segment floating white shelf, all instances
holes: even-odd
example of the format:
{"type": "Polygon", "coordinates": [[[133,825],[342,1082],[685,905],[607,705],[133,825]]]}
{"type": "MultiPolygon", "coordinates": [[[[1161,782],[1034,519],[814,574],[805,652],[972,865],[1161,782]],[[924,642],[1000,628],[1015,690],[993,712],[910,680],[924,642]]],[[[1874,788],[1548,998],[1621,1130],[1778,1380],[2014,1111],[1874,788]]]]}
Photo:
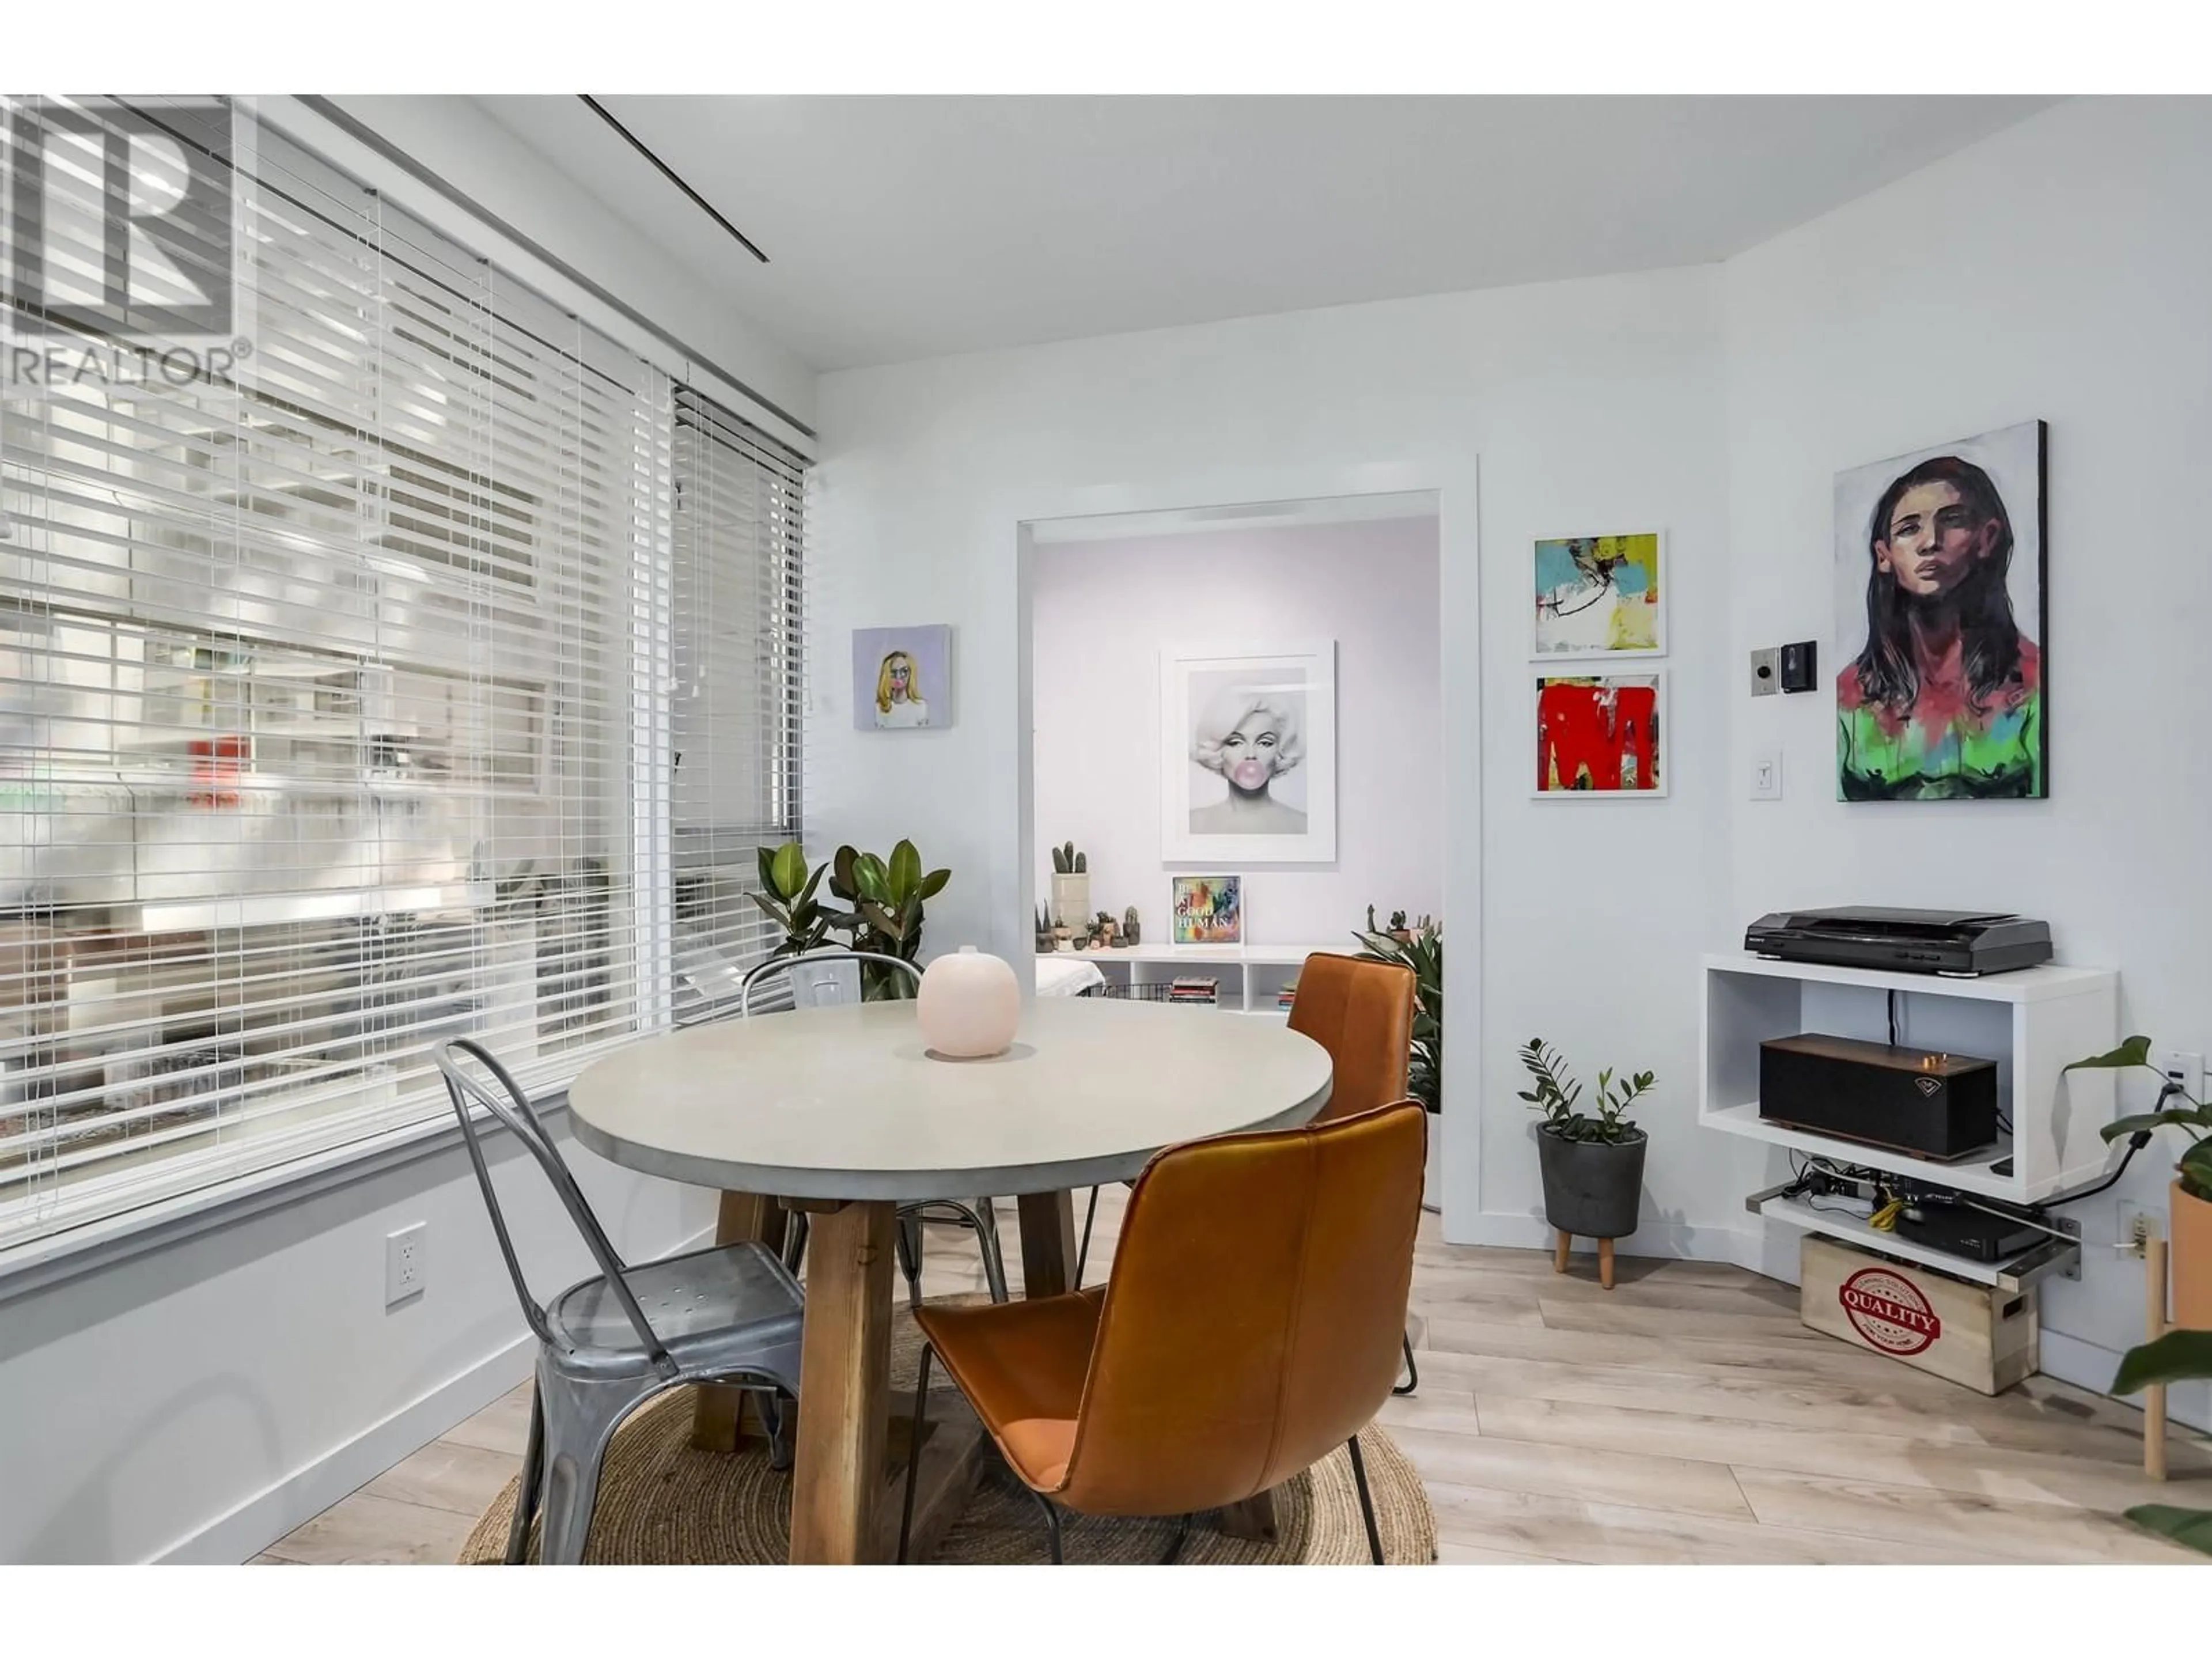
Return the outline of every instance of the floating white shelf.
{"type": "Polygon", "coordinates": [[[1357,955],[1353,946],[1333,945],[1145,945],[1090,950],[1079,955],[1106,970],[1120,966],[1133,982],[1156,982],[1183,974],[1228,970],[1218,988],[1219,1008],[1224,1012],[1260,1018],[1287,1019],[1287,1012],[1276,1005],[1279,986],[1296,977],[1296,972],[1312,954],[1357,955]]]}
{"type": "Polygon", "coordinates": [[[2063,1073],[2068,1062],[2107,1049],[2117,1041],[2118,975],[2113,970],[2047,965],[1984,977],[1963,978],[1778,962],[1744,953],[1717,953],[1704,957],[1700,1125],[1818,1157],[2020,1203],[2032,1203],[2100,1176],[2109,1159],[2099,1131],[2114,1117],[2115,1083],[2110,1073],[2063,1073]],[[1891,993],[1898,994],[1900,1042],[1910,1046],[1991,1059],[1997,1065],[1999,1105],[2012,1124],[2010,1142],[1952,1164],[1792,1128],[1759,1117],[1759,1046],[1765,1040],[1809,1031],[1886,1042],[1891,993]]]}
{"type": "Polygon", "coordinates": [[[1758,1203],[1755,1212],[1768,1219],[1929,1267],[1951,1275],[2014,1292],[2054,1273],[2064,1272],[2079,1246],[2051,1238],[2016,1256],[1997,1262],[1979,1261],[1923,1245],[1895,1233],[1874,1229],[1867,1220],[1850,1212],[1812,1205],[1802,1200],[1772,1195],[1758,1203]]]}
{"type": "Polygon", "coordinates": [[[2002,1137],[1997,1146],[1957,1162],[1943,1163],[1863,1143],[1829,1137],[1761,1119],[1757,1099],[1701,1115],[1701,1122],[1707,1127],[1780,1146],[1805,1155],[1912,1176],[1965,1191],[2013,1200],[2019,1188],[2011,1176],[1994,1173],[1993,1165],[2014,1156],[2011,1140],[2002,1137]]]}
{"type": "Polygon", "coordinates": [[[1953,975],[1780,961],[1745,951],[1707,954],[1703,960],[1706,970],[1780,980],[1904,992],[2008,1004],[2042,1002],[2116,990],[2118,975],[2114,970],[2048,964],[1982,976],[1953,975]]]}
{"type": "Polygon", "coordinates": [[[1127,963],[1166,965],[1207,965],[1297,967],[1312,954],[1356,955],[1356,951],[1341,945],[1141,945],[1133,947],[1105,947],[1076,954],[1097,963],[1127,963]]]}

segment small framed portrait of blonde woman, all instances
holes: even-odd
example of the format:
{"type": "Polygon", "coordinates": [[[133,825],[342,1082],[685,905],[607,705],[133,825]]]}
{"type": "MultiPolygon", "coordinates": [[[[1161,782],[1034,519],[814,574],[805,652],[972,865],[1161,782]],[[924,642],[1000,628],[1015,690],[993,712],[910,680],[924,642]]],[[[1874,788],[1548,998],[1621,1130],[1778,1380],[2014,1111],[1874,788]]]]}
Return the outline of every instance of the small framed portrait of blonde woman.
{"type": "Polygon", "coordinates": [[[853,652],[853,691],[855,728],[865,731],[901,731],[940,728],[951,725],[951,629],[948,624],[854,629],[853,652]]]}
{"type": "Polygon", "coordinates": [[[1182,647],[1163,649],[1161,663],[1162,861],[1223,866],[1333,863],[1336,857],[1335,642],[1322,640],[1250,647],[1182,647]]]}

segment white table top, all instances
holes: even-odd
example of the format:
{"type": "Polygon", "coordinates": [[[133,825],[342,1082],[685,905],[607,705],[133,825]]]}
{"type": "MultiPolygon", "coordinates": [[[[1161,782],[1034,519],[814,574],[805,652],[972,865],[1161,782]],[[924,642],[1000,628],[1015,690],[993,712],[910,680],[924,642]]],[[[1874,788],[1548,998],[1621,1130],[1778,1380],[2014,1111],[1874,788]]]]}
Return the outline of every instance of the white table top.
{"type": "Polygon", "coordinates": [[[592,1064],[569,1088],[569,1111],[578,1140],[623,1166],[691,1184],[797,1198],[901,1200],[1053,1191],[1133,1177],[1158,1149],[1188,1139],[1306,1122],[1328,1102],[1332,1064],[1318,1043],[1271,1022],[1212,1018],[1185,1008],[1099,999],[1036,1000],[1026,1006],[1016,1044],[1005,1056],[949,1062],[926,1054],[910,1000],[722,1020],[643,1039],[592,1064]]]}

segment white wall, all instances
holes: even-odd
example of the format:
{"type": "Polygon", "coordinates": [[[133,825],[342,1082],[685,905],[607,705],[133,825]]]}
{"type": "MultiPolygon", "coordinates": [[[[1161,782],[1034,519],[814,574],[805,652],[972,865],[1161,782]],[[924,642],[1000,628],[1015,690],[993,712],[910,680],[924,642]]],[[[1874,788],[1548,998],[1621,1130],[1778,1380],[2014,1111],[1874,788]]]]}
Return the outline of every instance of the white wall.
{"type": "Polygon", "coordinates": [[[1163,646],[1219,641],[1337,641],[1338,859],[1327,868],[1243,867],[1247,939],[1256,944],[1345,943],[1370,906],[1430,915],[1442,910],[1443,751],[1437,603],[1437,522],[1433,517],[1357,521],[1041,544],[1033,562],[1036,870],[1039,893],[1049,891],[1049,848],[1072,838],[1087,857],[1094,910],[1136,907],[1158,940],[1169,938],[1170,877],[1160,859],[1159,651],[1163,646]]]}
{"type": "MultiPolygon", "coordinates": [[[[1830,577],[1832,475],[1862,462],[2033,417],[2049,422],[2049,696],[2052,797],[2037,803],[1841,805],[1833,799],[1832,696],[1735,700],[1724,811],[1732,850],[1727,914],[1746,919],[1769,908],[1838,902],[1990,905],[2048,918],[2063,959],[2119,969],[2124,1027],[2183,1050],[2212,1050],[2212,864],[2203,850],[2212,803],[2196,685],[2212,617],[2200,474],[2212,441],[2212,314],[2204,284],[2212,250],[2212,103],[2102,99],[2069,102],[1727,264],[1731,679],[1749,648],[1805,637],[1822,640],[1826,676],[1836,670],[1830,577]],[[1744,799],[1750,753],[1771,745],[1785,750],[1786,799],[1759,805],[1744,799]]],[[[2045,1296],[2045,1366],[2102,1386],[2116,1352],[2142,1330],[2142,1268],[2106,1251],[2123,1197],[2160,1209],[2174,1146],[2145,1151],[2122,1188],[2077,1207],[2092,1245],[2083,1282],[2051,1284],[2045,1296]]]]}
{"type": "Polygon", "coordinates": [[[1727,652],[1719,272],[1706,269],[1331,309],[824,376],[817,401],[824,437],[814,523],[823,578],[815,649],[816,849],[913,836],[928,861],[955,871],[928,923],[935,942],[975,939],[1014,957],[1032,947],[1024,907],[1036,852],[1022,833],[1018,781],[1026,764],[1019,519],[1426,486],[1443,477],[1437,630],[1444,673],[1444,921],[1458,950],[1447,980],[1448,1022],[1463,1043],[1447,1071],[1447,1234],[1537,1243],[1539,1185],[1511,1050],[1533,1032],[1560,1042],[1591,1073],[1607,1063],[1657,1070],[1644,1250],[1686,1248],[1699,1228],[1734,1228],[1745,1185],[1735,1151],[1692,1133],[1698,952],[1716,935],[1726,854],[1713,805],[1726,746],[1723,659],[1727,652]],[[1529,546],[1536,538],[1632,526],[1667,530],[1673,563],[1673,799],[1533,802],[1527,623],[1529,546]],[[955,623],[959,725],[892,745],[849,730],[848,629],[899,621],[955,623]],[[1480,457],[1479,534],[1469,497],[1480,457]]]}
{"type": "MultiPolygon", "coordinates": [[[[0,1562],[237,1561],[249,1557],[526,1377],[533,1351],[465,1152],[451,1141],[441,1151],[0,1303],[0,1562]],[[426,1222],[427,1289],[401,1307],[384,1307],[384,1240],[389,1232],[426,1222]]],[[[619,1171],[564,1139],[564,1148],[617,1249],[635,1258],[660,1255],[695,1238],[714,1222],[710,1195],[619,1171]]],[[[582,1245],[538,1171],[501,1136],[493,1140],[495,1174],[520,1250],[541,1299],[591,1271],[582,1245]]]]}

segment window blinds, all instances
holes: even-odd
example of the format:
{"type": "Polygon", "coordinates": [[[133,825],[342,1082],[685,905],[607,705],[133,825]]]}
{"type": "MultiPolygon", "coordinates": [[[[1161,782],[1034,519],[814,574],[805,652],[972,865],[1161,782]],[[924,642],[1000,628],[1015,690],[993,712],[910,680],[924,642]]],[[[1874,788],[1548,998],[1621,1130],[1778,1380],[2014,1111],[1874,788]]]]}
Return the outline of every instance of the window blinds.
{"type": "Polygon", "coordinates": [[[676,395],[671,870],[674,919],[672,1006],[682,1021],[726,1011],[745,968],[763,957],[777,936],[750,896],[758,890],[757,849],[799,837],[803,763],[801,729],[805,620],[802,545],[804,474],[795,458],[709,400],[681,388],[676,395]]]}
{"type": "MultiPolygon", "coordinates": [[[[313,155],[263,128],[240,193],[252,347],[232,386],[72,385],[0,398],[0,1247],[447,1112],[426,1053],[441,1036],[479,1033],[532,1085],[557,1085],[606,1043],[667,1021],[687,996],[673,957],[695,944],[740,967],[758,953],[747,848],[798,822],[799,461],[313,155]]],[[[76,187],[96,222],[102,170],[58,171],[48,156],[48,197],[76,187]]]]}

